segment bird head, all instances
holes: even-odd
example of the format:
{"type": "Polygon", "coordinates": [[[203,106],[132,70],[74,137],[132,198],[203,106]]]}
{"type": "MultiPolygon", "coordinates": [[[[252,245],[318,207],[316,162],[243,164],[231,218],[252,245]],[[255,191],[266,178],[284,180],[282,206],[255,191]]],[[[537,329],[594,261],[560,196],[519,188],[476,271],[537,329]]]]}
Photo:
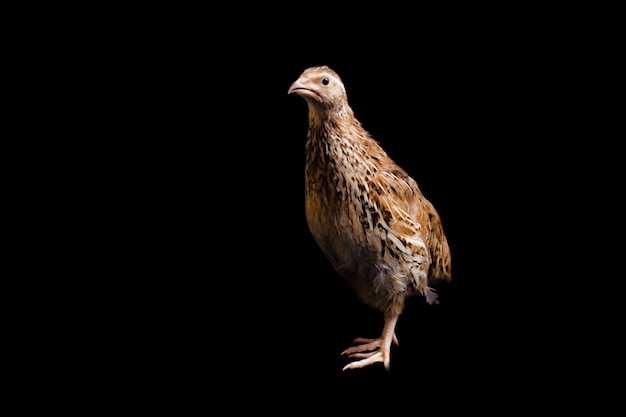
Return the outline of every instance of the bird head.
{"type": "Polygon", "coordinates": [[[308,67],[293,84],[289,87],[288,94],[296,94],[305,99],[311,111],[317,113],[318,116],[322,116],[332,111],[337,112],[349,110],[347,103],[347,97],[344,85],[338,74],[333,70],[326,66],[308,67]]]}

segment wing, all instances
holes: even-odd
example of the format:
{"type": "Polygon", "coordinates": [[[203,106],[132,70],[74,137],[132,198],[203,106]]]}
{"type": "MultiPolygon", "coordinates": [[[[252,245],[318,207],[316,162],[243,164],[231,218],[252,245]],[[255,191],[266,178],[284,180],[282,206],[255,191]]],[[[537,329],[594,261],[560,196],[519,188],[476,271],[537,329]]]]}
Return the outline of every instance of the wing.
{"type": "Polygon", "coordinates": [[[408,173],[392,161],[388,161],[381,171],[377,179],[377,186],[385,189],[380,202],[391,214],[391,221],[390,226],[397,236],[404,236],[408,242],[412,242],[413,250],[417,249],[417,253],[423,254],[428,259],[428,280],[451,280],[451,259],[449,246],[445,235],[440,217],[434,206],[422,193],[416,181],[408,175],[408,173]],[[421,251],[421,247],[425,247],[425,251],[421,251]]]}

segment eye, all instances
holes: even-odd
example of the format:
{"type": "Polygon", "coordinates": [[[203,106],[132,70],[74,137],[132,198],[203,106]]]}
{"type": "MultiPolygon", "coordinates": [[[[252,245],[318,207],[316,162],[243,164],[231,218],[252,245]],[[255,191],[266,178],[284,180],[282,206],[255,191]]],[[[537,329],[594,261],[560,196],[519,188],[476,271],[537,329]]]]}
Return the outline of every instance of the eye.
{"type": "Polygon", "coordinates": [[[324,77],[322,80],[322,85],[327,85],[329,84],[329,80],[328,77],[324,77]]]}

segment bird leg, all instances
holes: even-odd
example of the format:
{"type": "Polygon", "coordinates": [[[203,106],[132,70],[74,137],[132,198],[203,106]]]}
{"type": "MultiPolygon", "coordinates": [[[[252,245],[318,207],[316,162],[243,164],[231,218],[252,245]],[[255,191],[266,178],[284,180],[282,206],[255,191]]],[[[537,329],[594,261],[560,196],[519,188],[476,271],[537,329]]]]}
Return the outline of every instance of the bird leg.
{"type": "Polygon", "coordinates": [[[382,334],[379,338],[374,339],[358,338],[353,341],[358,344],[343,351],[341,355],[347,355],[351,358],[355,358],[359,360],[348,363],[342,370],[351,369],[362,368],[377,362],[383,362],[385,369],[389,370],[390,364],[390,349],[392,341],[398,344],[395,332],[395,328],[399,315],[390,315],[385,317],[385,321],[382,334]]]}

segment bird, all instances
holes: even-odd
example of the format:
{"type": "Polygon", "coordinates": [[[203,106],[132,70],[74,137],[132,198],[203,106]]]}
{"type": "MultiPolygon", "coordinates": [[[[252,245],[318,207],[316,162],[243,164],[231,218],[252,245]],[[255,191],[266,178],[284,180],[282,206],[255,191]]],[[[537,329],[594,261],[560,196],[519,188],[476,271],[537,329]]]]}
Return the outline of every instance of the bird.
{"type": "Polygon", "coordinates": [[[342,371],[364,368],[381,362],[386,371],[391,371],[391,344],[399,345],[395,327],[408,298],[421,295],[429,305],[439,304],[436,284],[451,281],[451,254],[440,216],[431,201],[424,196],[415,180],[387,154],[381,145],[356,117],[349,103],[345,86],[338,73],[326,65],[307,67],[288,88],[288,92],[304,99],[308,108],[308,123],[305,146],[304,197],[306,220],[310,234],[338,275],[344,278],[360,301],[382,313],[384,320],[381,335],[373,338],[358,337],[340,354],[348,358],[342,371]]]}

